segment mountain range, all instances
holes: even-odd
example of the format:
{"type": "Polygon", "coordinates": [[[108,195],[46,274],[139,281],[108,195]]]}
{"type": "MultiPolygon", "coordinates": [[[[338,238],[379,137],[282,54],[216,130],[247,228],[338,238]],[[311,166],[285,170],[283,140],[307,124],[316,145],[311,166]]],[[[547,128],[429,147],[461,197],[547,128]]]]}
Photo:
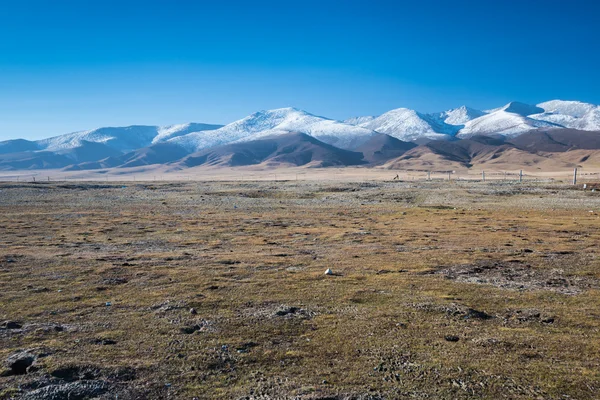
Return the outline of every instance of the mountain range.
{"type": "MultiPolygon", "coordinates": [[[[600,106],[576,101],[553,100],[535,105],[513,102],[495,109],[482,111],[464,106],[439,113],[423,113],[405,108],[394,109],[379,116],[360,116],[341,121],[319,116],[294,108],[284,108],[257,112],[226,125],[191,123],[159,127],[151,126],[108,127],[66,134],[35,141],[17,139],[0,142],[0,170],[47,169],[81,170],[136,167],[160,164],[167,164],[179,169],[198,166],[235,166],[260,164],[265,166],[290,165],[317,167],[348,165],[377,165],[392,168],[460,166],[470,167],[484,163],[520,163],[524,165],[544,163],[549,158],[560,158],[559,167],[577,164],[578,160],[571,152],[568,157],[559,154],[576,151],[588,152],[600,149],[600,106]]],[[[587,160],[596,160],[596,156],[587,153],[587,160]]]]}

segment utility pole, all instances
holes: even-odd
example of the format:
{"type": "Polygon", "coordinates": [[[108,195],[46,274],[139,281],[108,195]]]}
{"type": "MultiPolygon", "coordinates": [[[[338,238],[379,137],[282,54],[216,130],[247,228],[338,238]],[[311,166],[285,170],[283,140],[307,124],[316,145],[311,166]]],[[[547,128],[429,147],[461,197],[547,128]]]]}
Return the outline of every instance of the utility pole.
{"type": "Polygon", "coordinates": [[[428,171],[428,175],[427,180],[430,181],[431,179],[431,171],[428,171]]]}
{"type": "Polygon", "coordinates": [[[482,171],[482,179],[484,183],[485,181],[485,171],[482,171]]]}
{"type": "Polygon", "coordinates": [[[577,173],[578,169],[576,168],[574,168],[573,177],[573,185],[576,185],[577,183],[577,173]]]}
{"type": "Polygon", "coordinates": [[[524,171],[520,170],[519,175],[519,183],[521,183],[523,178],[523,172],[524,171]]]}

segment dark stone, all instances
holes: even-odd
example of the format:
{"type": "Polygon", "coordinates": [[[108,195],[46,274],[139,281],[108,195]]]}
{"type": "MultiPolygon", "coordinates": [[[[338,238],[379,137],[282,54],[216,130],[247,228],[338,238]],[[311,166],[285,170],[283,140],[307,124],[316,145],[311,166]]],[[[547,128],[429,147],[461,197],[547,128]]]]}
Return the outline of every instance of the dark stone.
{"type": "Polygon", "coordinates": [[[285,316],[290,314],[294,314],[300,310],[298,307],[290,307],[285,309],[277,311],[276,314],[278,316],[285,316]]]}
{"type": "Polygon", "coordinates": [[[446,341],[453,342],[457,342],[459,341],[459,337],[455,335],[446,335],[445,338],[446,341]]]}
{"type": "Polygon", "coordinates": [[[0,323],[0,328],[5,329],[18,329],[22,328],[22,325],[19,323],[15,321],[4,321],[1,325],[0,323]]]}
{"type": "Polygon", "coordinates": [[[37,357],[33,354],[27,351],[23,351],[12,355],[5,360],[5,366],[10,370],[5,374],[10,375],[23,375],[27,373],[27,368],[33,364],[37,357]]]}
{"type": "Polygon", "coordinates": [[[469,308],[465,316],[465,319],[481,319],[486,320],[494,318],[490,315],[484,312],[477,310],[469,308]]]}
{"type": "Polygon", "coordinates": [[[195,326],[189,326],[180,328],[180,332],[184,334],[192,334],[199,330],[201,328],[197,325],[193,325],[195,326]]]}

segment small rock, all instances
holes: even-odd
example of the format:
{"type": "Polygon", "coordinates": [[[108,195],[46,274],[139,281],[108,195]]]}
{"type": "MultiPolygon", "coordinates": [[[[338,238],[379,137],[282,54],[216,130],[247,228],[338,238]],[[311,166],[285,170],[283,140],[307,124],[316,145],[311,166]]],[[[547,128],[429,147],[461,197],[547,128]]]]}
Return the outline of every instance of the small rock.
{"type": "Polygon", "coordinates": [[[457,342],[459,341],[459,337],[455,335],[446,335],[445,338],[446,341],[453,342],[457,342]]]}
{"type": "Polygon", "coordinates": [[[111,302],[107,302],[106,301],[105,306],[110,307],[108,306],[112,306],[112,303],[111,302]]]}
{"type": "Polygon", "coordinates": [[[190,310],[190,314],[195,315],[197,314],[197,310],[195,308],[191,308],[190,310]]]}
{"type": "Polygon", "coordinates": [[[201,328],[197,325],[193,325],[195,326],[188,326],[180,328],[180,332],[184,334],[192,334],[199,330],[201,328]]]}
{"type": "Polygon", "coordinates": [[[109,339],[97,339],[92,343],[99,345],[115,345],[117,342],[115,340],[109,339]]]}
{"type": "Polygon", "coordinates": [[[328,268],[325,272],[324,274],[327,275],[333,275],[333,271],[332,270],[328,268]]]}

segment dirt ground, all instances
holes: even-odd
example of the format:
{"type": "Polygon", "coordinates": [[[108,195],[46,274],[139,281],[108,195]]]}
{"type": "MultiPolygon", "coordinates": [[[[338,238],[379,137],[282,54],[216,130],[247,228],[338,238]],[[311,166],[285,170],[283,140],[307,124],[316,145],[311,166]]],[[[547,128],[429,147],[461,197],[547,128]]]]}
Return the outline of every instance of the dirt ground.
{"type": "Polygon", "coordinates": [[[559,183],[541,182],[350,181],[317,180],[174,182],[0,182],[0,399],[404,399],[595,399],[600,391],[600,193],[559,183]]]}

